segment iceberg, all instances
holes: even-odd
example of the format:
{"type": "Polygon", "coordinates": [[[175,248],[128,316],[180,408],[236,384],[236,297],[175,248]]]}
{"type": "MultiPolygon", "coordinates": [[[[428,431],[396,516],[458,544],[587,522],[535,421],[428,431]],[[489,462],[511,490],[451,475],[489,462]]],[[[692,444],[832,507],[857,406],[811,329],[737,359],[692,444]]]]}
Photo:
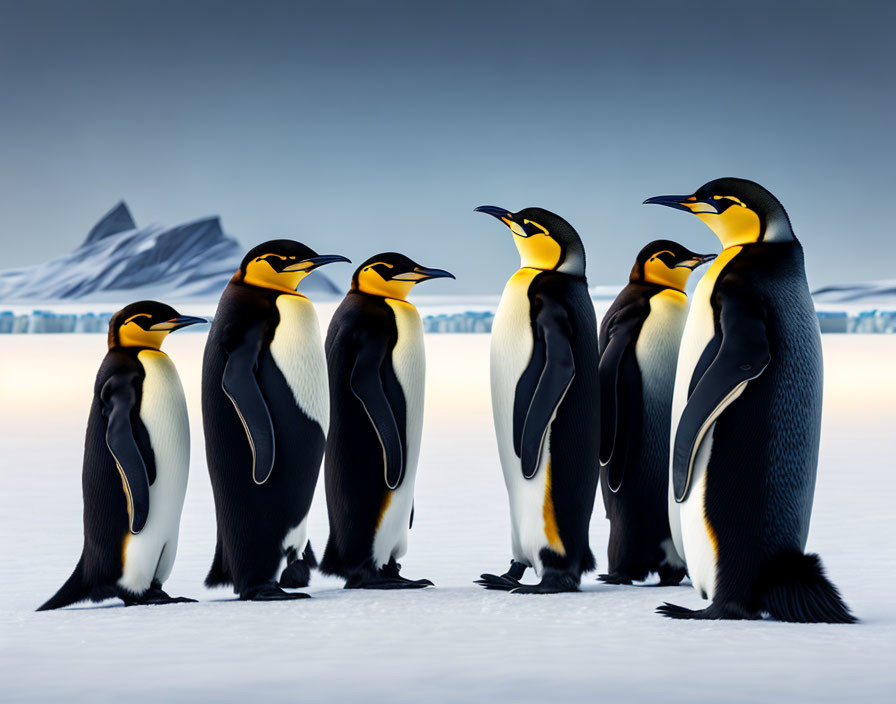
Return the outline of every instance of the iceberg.
{"type": "MultiPolygon", "coordinates": [[[[237,240],[224,233],[219,218],[214,216],[168,228],[156,225],[138,228],[125,202],[119,202],[94,225],[81,245],[71,253],[38,265],[0,272],[0,302],[40,301],[105,301],[120,304],[127,301],[148,298],[183,300],[197,298],[215,301],[239,265],[245,251],[237,240]]],[[[325,296],[336,297],[340,290],[321,272],[313,272],[303,284],[303,289],[325,296]]]]}

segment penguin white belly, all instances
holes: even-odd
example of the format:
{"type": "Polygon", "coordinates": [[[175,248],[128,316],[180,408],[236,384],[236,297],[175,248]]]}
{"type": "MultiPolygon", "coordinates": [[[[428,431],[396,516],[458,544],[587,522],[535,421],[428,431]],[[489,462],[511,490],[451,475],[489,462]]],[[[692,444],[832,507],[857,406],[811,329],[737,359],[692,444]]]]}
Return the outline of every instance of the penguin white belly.
{"type": "MultiPolygon", "coordinates": [[[[305,296],[286,294],[278,297],[276,303],[280,318],[269,348],[271,356],[287,382],[300,409],[310,418],[319,424],[325,436],[329,423],[329,393],[326,360],[317,316],[313,304],[305,296]]],[[[297,525],[290,528],[284,537],[282,545],[284,552],[293,547],[301,556],[308,542],[306,514],[297,525]]]]}
{"type": "Polygon", "coordinates": [[[397,340],[392,352],[392,363],[394,371],[404,394],[406,407],[405,447],[405,472],[400,486],[394,491],[386,490],[386,497],[373,542],[373,559],[377,568],[386,565],[393,556],[396,560],[405,554],[411,513],[413,506],[415,481],[421,441],[424,405],[425,357],[422,322],[416,308],[409,303],[392,299],[385,299],[394,314],[397,330],[397,340]]]}
{"type": "MultiPolygon", "coordinates": [[[[522,268],[511,277],[504,289],[493,323],[491,338],[490,369],[493,414],[500,459],[509,498],[513,559],[532,566],[540,575],[542,567],[540,553],[543,548],[551,547],[562,552],[554,521],[549,482],[549,452],[543,452],[541,462],[534,476],[529,480],[523,476],[521,462],[513,447],[513,410],[517,383],[531,360],[534,344],[528,290],[534,278],[541,272],[536,269],[522,268]]],[[[551,447],[549,434],[544,448],[551,447]]]]}
{"type": "MultiPolygon", "coordinates": [[[[673,387],[680,342],[688,311],[688,300],[685,294],[672,289],[667,289],[650,297],[650,312],[643,324],[635,346],[635,355],[641,375],[645,416],[652,404],[668,408],[669,396],[673,387]]],[[[666,557],[664,563],[677,567],[684,565],[672,541],[671,545],[667,539],[661,546],[666,557]]]]}
{"type": "Polygon", "coordinates": [[[139,415],[147,431],[155,458],[156,477],[150,488],[149,513],[145,528],[137,535],[128,534],[123,545],[123,573],[117,584],[139,595],[149,588],[153,580],[163,583],[170,574],[176,553],[180,520],[188,477],[190,449],[189,425],[185,399],[181,383],[175,367],[166,354],[155,350],[143,350],[138,353],[138,358],[145,371],[139,415]]]}
{"type": "Polygon", "coordinates": [[[642,380],[643,393],[645,400],[654,399],[668,403],[668,394],[673,386],[669,381],[675,373],[680,341],[687,315],[688,305],[687,297],[681,292],[671,289],[666,289],[650,297],[650,311],[642,326],[635,347],[635,354],[642,380]]]}
{"type": "Polygon", "coordinates": [[[705,517],[706,471],[712,449],[714,426],[708,430],[696,453],[693,465],[691,485],[687,498],[681,503],[675,502],[672,475],[672,457],[676,432],[687,401],[689,386],[695,369],[705,348],[715,336],[715,321],[711,298],[718,276],[740,251],[741,247],[732,247],[722,251],[699,282],[693,294],[680,345],[673,396],[671,420],[668,505],[671,532],[676,549],[685,560],[692,583],[697,591],[711,599],[715,588],[716,574],[717,544],[715,534],[705,517]]]}

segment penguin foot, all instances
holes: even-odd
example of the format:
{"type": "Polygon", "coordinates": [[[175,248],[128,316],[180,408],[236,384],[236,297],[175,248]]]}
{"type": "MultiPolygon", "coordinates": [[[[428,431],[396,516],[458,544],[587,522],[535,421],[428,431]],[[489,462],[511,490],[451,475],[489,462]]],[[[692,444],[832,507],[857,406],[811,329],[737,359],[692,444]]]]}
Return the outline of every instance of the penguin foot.
{"type": "Polygon", "coordinates": [[[159,583],[153,582],[150,588],[139,597],[135,597],[129,594],[120,596],[126,606],[151,605],[162,605],[178,603],[197,603],[197,600],[185,597],[172,597],[162,590],[159,583]]]}
{"type": "Polygon", "coordinates": [[[510,569],[504,575],[497,575],[486,573],[480,575],[480,579],[473,581],[478,584],[487,589],[510,591],[522,586],[519,580],[524,574],[527,567],[525,564],[512,560],[510,569]]]}
{"type": "Polygon", "coordinates": [[[536,585],[522,585],[511,590],[511,593],[518,594],[550,594],[568,592],[578,592],[579,580],[568,572],[557,570],[547,569],[540,583],[536,585]]]}
{"type": "Polygon", "coordinates": [[[352,577],[347,580],[344,589],[373,589],[386,590],[409,589],[419,589],[435,585],[429,579],[410,580],[400,576],[388,576],[381,574],[369,575],[352,577]]]}
{"type": "Polygon", "coordinates": [[[700,610],[692,610],[666,602],[655,609],[659,614],[669,618],[682,620],[686,619],[699,620],[756,620],[760,618],[759,614],[748,611],[742,606],[731,602],[723,604],[713,603],[707,608],[700,610]]]}
{"type": "Polygon", "coordinates": [[[660,579],[658,586],[664,587],[667,586],[678,586],[686,574],[686,569],[683,567],[676,568],[668,565],[662,565],[657,570],[660,579]]]}
{"type": "Polygon", "coordinates": [[[310,575],[311,567],[302,559],[297,559],[287,565],[281,574],[279,582],[279,587],[292,588],[302,588],[307,587],[310,581],[310,575]]]}
{"type": "Polygon", "coordinates": [[[297,599],[310,598],[310,594],[299,592],[287,592],[282,589],[275,582],[267,582],[265,583],[251,586],[240,592],[239,596],[240,600],[262,601],[268,601],[291,600],[297,599]]]}
{"type": "Polygon", "coordinates": [[[406,579],[399,574],[401,566],[392,558],[389,563],[378,570],[368,563],[362,571],[349,575],[345,585],[345,589],[380,589],[384,590],[401,589],[418,589],[435,585],[429,579],[412,580],[406,579]]]}
{"type": "Polygon", "coordinates": [[[611,573],[607,574],[600,574],[596,580],[606,584],[615,585],[632,585],[632,580],[630,577],[617,573],[611,573]]]}

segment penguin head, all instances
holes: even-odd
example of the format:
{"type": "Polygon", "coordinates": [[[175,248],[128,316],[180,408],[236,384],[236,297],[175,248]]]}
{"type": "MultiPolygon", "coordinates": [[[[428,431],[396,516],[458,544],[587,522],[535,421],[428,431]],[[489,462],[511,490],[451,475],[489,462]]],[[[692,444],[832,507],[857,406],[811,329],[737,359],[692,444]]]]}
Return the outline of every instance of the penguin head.
{"type": "Polygon", "coordinates": [[[445,270],[425,267],[418,264],[406,256],[395,252],[387,252],[375,255],[363,262],[353,275],[352,289],[368,294],[401,300],[405,299],[415,285],[423,281],[436,278],[455,278],[453,274],[445,270]]]}
{"type": "Polygon", "coordinates": [[[295,294],[299,283],[313,270],[323,265],[335,262],[349,262],[349,258],[339,255],[319,255],[304,244],[289,239],[279,239],[263,243],[250,250],[243,259],[236,279],[253,286],[291,293],[295,294]]]}
{"type": "Polygon", "coordinates": [[[110,321],[108,340],[109,348],[118,347],[139,347],[159,350],[165,338],[169,333],[193,324],[209,322],[204,318],[180,315],[174,308],[160,302],[148,300],[131,303],[114,314],[110,321]]]}
{"type": "Polygon", "coordinates": [[[535,207],[526,208],[516,213],[494,206],[479,206],[474,211],[489,214],[505,223],[513,233],[515,243],[521,256],[521,267],[558,271],[578,276],[585,276],[585,256],[583,244],[576,230],[563,218],[549,211],[535,207]]]}
{"type": "Polygon", "coordinates": [[[637,257],[630,276],[630,282],[646,282],[675,289],[683,292],[691,272],[703,264],[715,259],[715,254],[698,254],[671,240],[656,240],[643,247],[637,257]]]}
{"type": "Polygon", "coordinates": [[[794,242],[795,238],[788,215],[779,201],[767,190],[755,182],[738,178],[721,178],[706,183],[690,196],[658,196],[646,199],[644,204],[660,204],[693,213],[713,230],[722,243],[724,248],[760,242],[794,242]]]}

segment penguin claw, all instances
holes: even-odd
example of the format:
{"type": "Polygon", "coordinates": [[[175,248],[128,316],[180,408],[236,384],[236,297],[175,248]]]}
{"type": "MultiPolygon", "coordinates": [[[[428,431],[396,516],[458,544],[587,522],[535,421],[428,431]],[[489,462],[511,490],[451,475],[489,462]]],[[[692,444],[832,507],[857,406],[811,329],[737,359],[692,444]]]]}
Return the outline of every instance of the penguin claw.
{"type": "Polygon", "coordinates": [[[759,614],[750,612],[738,604],[729,602],[724,604],[712,603],[709,607],[699,610],[692,610],[666,602],[655,609],[657,613],[669,618],[682,620],[686,619],[697,620],[756,620],[760,618],[759,614]]]}
{"type": "Polygon", "coordinates": [[[542,583],[535,585],[522,585],[511,590],[510,593],[517,594],[548,594],[565,593],[578,591],[578,589],[565,588],[559,585],[553,584],[546,584],[542,583]]]}
{"type": "Polygon", "coordinates": [[[435,585],[430,580],[424,579],[414,581],[401,578],[397,579],[381,579],[359,582],[352,584],[346,583],[345,589],[353,589],[386,590],[415,589],[425,588],[435,585]]]}
{"type": "Polygon", "coordinates": [[[629,578],[619,574],[609,573],[611,574],[602,574],[598,575],[597,580],[603,583],[611,585],[632,585],[632,580],[629,578]]]}
{"type": "Polygon", "coordinates": [[[276,584],[272,582],[251,587],[241,592],[239,596],[240,600],[249,601],[271,601],[290,600],[310,598],[309,594],[301,592],[287,592],[282,589],[276,584]]]}
{"type": "Polygon", "coordinates": [[[490,590],[497,590],[510,591],[521,586],[521,582],[506,575],[501,576],[485,573],[480,576],[480,579],[473,582],[490,590]]]}

